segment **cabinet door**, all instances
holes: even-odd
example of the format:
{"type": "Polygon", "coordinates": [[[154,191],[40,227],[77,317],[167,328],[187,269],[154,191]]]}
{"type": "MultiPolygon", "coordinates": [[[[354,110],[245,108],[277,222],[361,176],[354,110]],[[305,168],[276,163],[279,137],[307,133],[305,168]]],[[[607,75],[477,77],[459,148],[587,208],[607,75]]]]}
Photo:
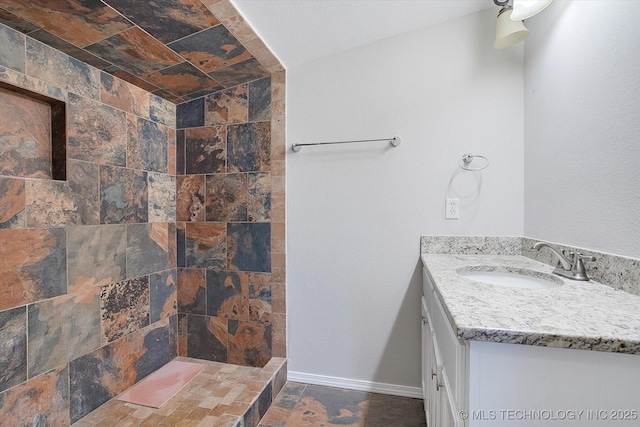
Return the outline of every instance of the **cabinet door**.
{"type": "Polygon", "coordinates": [[[428,427],[442,427],[442,416],[440,408],[442,396],[440,391],[441,389],[442,365],[441,363],[437,340],[432,329],[431,332],[432,336],[429,375],[430,382],[429,387],[429,410],[428,427]]]}
{"type": "Polygon", "coordinates": [[[453,413],[450,400],[446,398],[446,394],[443,392],[440,401],[439,413],[440,417],[440,422],[439,427],[457,427],[455,414],[453,413]]]}
{"type": "Polygon", "coordinates": [[[464,393],[466,386],[466,347],[458,338],[452,327],[451,323],[439,298],[434,298],[433,310],[429,312],[432,325],[433,332],[438,344],[439,355],[447,375],[448,381],[449,393],[456,407],[464,407],[466,400],[464,393]]]}
{"type": "Polygon", "coordinates": [[[447,372],[443,370],[441,381],[438,388],[439,398],[438,415],[439,413],[439,427],[462,427],[465,423],[459,419],[457,408],[454,401],[453,396],[449,387],[450,384],[447,376],[447,372]]]}
{"type": "Polygon", "coordinates": [[[432,370],[432,383],[430,407],[431,426],[442,427],[464,427],[465,422],[459,419],[457,407],[453,394],[449,377],[441,358],[441,354],[437,337],[432,331],[433,340],[432,343],[432,358],[431,362],[432,370]]]}
{"type": "Polygon", "coordinates": [[[422,324],[421,329],[422,347],[421,351],[422,355],[422,385],[424,404],[425,414],[428,425],[430,427],[435,424],[430,423],[431,406],[430,402],[433,397],[431,372],[432,368],[432,358],[433,346],[432,342],[433,338],[431,328],[429,315],[426,306],[426,302],[423,296],[421,300],[422,306],[422,324]]]}

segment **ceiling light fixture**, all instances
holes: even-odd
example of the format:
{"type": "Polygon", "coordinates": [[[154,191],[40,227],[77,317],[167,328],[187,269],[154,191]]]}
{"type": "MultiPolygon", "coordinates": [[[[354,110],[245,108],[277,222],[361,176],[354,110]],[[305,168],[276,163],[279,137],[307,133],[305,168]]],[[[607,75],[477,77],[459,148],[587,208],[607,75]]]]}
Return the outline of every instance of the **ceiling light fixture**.
{"type": "Polygon", "coordinates": [[[511,15],[511,19],[515,21],[521,21],[529,18],[537,14],[546,8],[551,4],[553,0],[514,0],[513,11],[511,15]]]}
{"type": "Polygon", "coordinates": [[[529,33],[529,31],[521,20],[515,20],[512,16],[513,8],[508,5],[509,0],[499,1],[501,0],[494,0],[495,4],[502,7],[498,15],[496,26],[496,39],[494,43],[494,48],[499,49],[505,48],[516,44],[525,39],[529,33]]]}

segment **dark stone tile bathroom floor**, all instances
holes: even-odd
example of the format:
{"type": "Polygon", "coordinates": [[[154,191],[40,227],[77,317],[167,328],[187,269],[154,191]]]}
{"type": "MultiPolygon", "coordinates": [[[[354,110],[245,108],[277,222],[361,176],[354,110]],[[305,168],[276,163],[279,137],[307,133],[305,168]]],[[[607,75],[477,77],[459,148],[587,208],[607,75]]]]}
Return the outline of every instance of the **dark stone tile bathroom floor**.
{"type": "Polygon", "coordinates": [[[425,417],[422,399],[417,399],[391,396],[365,392],[287,382],[261,421],[258,427],[406,427],[426,427],[425,417]]]}

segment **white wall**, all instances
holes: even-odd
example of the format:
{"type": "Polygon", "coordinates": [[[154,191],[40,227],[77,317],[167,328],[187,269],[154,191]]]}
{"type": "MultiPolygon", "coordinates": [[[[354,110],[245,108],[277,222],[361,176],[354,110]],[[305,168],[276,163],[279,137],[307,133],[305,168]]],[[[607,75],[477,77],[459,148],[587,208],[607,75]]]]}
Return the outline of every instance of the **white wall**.
{"type": "Polygon", "coordinates": [[[401,136],[403,145],[395,149],[381,143],[303,149],[300,153],[287,152],[288,253],[288,320],[290,371],[415,387],[420,386],[420,299],[419,236],[432,234],[520,236],[523,232],[523,46],[497,51],[492,48],[496,11],[492,9],[427,29],[412,32],[289,69],[287,87],[287,142],[295,143],[401,136]],[[462,172],[456,165],[465,151],[488,156],[492,166],[480,173],[462,172]],[[446,194],[461,198],[461,220],[444,221],[444,201],[446,194]]]}
{"type": "Polygon", "coordinates": [[[640,1],[590,0],[576,1],[557,1],[528,23],[531,33],[525,44],[525,234],[530,237],[634,257],[640,257],[640,98],[640,31],[638,27],[640,1]]]}

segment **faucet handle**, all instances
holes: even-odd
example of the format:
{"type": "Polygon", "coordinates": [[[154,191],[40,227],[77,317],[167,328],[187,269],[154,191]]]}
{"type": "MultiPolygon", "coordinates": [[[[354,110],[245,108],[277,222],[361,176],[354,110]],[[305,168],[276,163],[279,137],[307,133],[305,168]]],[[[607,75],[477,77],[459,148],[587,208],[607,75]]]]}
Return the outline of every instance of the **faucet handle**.
{"type": "Polygon", "coordinates": [[[577,256],[579,260],[588,261],[596,261],[596,257],[594,256],[590,256],[584,255],[580,253],[578,253],[577,256]]]}
{"type": "Polygon", "coordinates": [[[573,272],[574,277],[579,277],[584,278],[580,280],[588,280],[588,276],[586,274],[586,270],[583,261],[594,261],[597,259],[593,256],[584,255],[580,253],[574,254],[571,271],[573,272]]]}

